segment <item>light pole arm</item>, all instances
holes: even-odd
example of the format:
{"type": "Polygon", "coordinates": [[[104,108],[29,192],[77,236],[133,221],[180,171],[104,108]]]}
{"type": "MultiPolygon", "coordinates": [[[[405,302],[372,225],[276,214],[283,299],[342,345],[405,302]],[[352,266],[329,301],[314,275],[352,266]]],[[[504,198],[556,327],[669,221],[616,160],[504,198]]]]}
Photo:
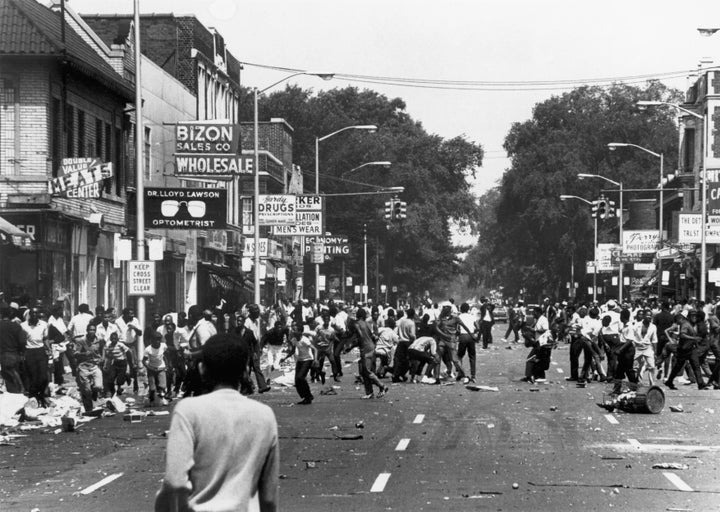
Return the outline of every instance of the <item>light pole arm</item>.
{"type": "Polygon", "coordinates": [[[373,125],[354,125],[352,126],[347,126],[336,131],[326,135],[319,138],[318,141],[322,141],[327,139],[331,137],[344,131],[353,129],[368,130],[377,130],[377,126],[373,125]]]}

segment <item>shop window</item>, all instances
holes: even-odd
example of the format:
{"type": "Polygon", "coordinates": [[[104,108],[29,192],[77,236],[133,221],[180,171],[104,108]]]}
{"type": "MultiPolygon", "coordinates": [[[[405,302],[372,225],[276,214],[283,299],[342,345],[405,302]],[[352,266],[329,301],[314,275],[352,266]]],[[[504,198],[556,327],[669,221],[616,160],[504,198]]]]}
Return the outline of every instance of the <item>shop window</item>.
{"type": "Polygon", "coordinates": [[[78,109],[77,114],[77,157],[83,158],[87,156],[86,127],[86,120],[85,111],[78,109]]]}
{"type": "Polygon", "coordinates": [[[66,150],[65,152],[68,158],[72,158],[76,156],[75,147],[75,137],[74,108],[69,105],[66,107],[65,126],[66,150]]]}
{"type": "Polygon", "coordinates": [[[58,98],[53,98],[51,108],[51,145],[52,173],[53,177],[57,177],[59,173],[60,164],[62,157],[62,117],[61,102],[58,98]]]}

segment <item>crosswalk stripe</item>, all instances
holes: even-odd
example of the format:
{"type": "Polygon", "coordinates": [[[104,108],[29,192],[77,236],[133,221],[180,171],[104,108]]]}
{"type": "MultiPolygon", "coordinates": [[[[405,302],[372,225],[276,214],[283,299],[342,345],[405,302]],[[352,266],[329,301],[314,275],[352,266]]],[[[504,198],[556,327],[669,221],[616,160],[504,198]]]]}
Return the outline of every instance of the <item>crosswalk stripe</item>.
{"type": "Polygon", "coordinates": [[[691,492],[694,490],[690,486],[681,479],[677,474],[669,472],[664,472],[663,475],[681,491],[686,491],[691,492]]]}
{"type": "Polygon", "coordinates": [[[608,422],[612,424],[619,424],[619,422],[614,416],[610,414],[606,414],[605,417],[608,422]]]}
{"type": "Polygon", "coordinates": [[[415,418],[413,422],[414,424],[418,424],[422,423],[425,417],[425,415],[423,414],[418,414],[415,418]]]}
{"type": "Polygon", "coordinates": [[[370,491],[371,492],[383,492],[384,489],[392,473],[380,473],[376,479],[370,491]]]}
{"type": "Polygon", "coordinates": [[[395,451],[402,451],[406,450],[409,444],[410,440],[409,438],[404,438],[399,441],[399,442],[395,449],[395,451]]]}
{"type": "Polygon", "coordinates": [[[110,475],[94,484],[80,491],[80,494],[85,495],[89,494],[93,492],[103,486],[115,480],[123,475],[123,473],[118,473],[110,475]]]}
{"type": "Polygon", "coordinates": [[[557,372],[562,374],[563,373],[564,373],[563,369],[561,368],[556,368],[557,372]]]}

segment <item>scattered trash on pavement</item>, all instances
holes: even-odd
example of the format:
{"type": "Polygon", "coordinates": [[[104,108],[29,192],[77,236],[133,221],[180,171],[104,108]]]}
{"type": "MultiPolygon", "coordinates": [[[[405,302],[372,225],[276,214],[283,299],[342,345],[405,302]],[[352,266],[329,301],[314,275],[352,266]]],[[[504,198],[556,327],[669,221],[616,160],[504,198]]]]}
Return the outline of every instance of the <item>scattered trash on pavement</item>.
{"type": "Polygon", "coordinates": [[[652,469],[663,469],[684,470],[689,469],[688,465],[680,463],[657,463],[652,465],[652,469]]]}

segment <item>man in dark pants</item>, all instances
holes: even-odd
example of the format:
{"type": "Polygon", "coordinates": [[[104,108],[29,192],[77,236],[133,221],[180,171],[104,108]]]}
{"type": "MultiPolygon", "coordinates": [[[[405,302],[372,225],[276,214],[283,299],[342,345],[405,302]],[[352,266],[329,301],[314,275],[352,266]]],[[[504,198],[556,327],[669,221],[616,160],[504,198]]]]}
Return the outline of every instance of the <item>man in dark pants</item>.
{"type": "Polygon", "coordinates": [[[411,344],[416,338],[415,309],[409,308],[405,313],[403,317],[398,320],[397,327],[399,341],[396,347],[393,362],[393,373],[392,382],[400,382],[404,380],[410,364],[408,351],[411,344]]]}
{"type": "Polygon", "coordinates": [[[492,326],[494,323],[494,305],[485,298],[481,298],[482,303],[480,309],[480,335],[482,339],[483,349],[487,349],[488,345],[492,343],[492,326]]]}
{"type": "Polygon", "coordinates": [[[248,317],[245,321],[244,326],[245,329],[243,339],[247,340],[251,351],[248,358],[250,371],[254,373],[257,383],[259,393],[263,393],[270,390],[270,386],[266,383],[265,378],[260,368],[260,355],[262,351],[261,341],[263,333],[261,326],[260,309],[257,304],[250,304],[248,307],[248,317]]]}
{"type": "Polygon", "coordinates": [[[587,346],[582,334],[583,323],[586,322],[588,309],[582,305],[577,311],[577,316],[572,319],[569,328],[569,332],[571,341],[569,349],[570,367],[570,376],[564,380],[577,382],[579,379],[579,355],[585,352],[585,357],[588,358],[586,350],[587,346]]]}
{"type": "Polygon", "coordinates": [[[24,388],[20,374],[20,362],[24,356],[26,341],[26,334],[17,322],[12,321],[13,313],[11,308],[4,306],[0,311],[0,375],[4,379],[7,393],[22,393],[24,388]]]}
{"type": "Polygon", "coordinates": [[[373,389],[373,384],[379,388],[378,398],[382,397],[389,391],[388,387],[383,385],[373,370],[373,366],[375,355],[375,345],[370,328],[366,322],[367,314],[366,310],[361,308],[357,311],[356,315],[357,319],[353,326],[356,337],[354,344],[346,348],[346,352],[355,345],[359,346],[360,354],[359,368],[365,390],[365,394],[362,398],[369,399],[374,398],[373,389]]]}
{"type": "Polygon", "coordinates": [[[461,362],[465,354],[468,354],[470,370],[470,376],[466,381],[474,383],[476,375],[476,356],[477,328],[474,316],[469,313],[469,303],[463,303],[460,307],[460,313],[458,317],[458,325],[459,341],[457,353],[458,358],[461,362]]]}
{"type": "Polygon", "coordinates": [[[654,316],[653,321],[657,328],[658,341],[655,353],[656,357],[657,378],[662,380],[663,372],[663,363],[665,360],[665,372],[669,372],[669,366],[670,358],[662,359],[663,351],[669,340],[665,331],[674,325],[674,318],[670,311],[670,305],[666,302],[661,302],[661,311],[654,316]]]}
{"type": "Polygon", "coordinates": [[[697,331],[698,312],[695,310],[689,310],[687,319],[680,325],[679,340],[675,363],[667,379],[664,383],[669,389],[677,389],[673,383],[674,378],[683,370],[685,364],[689,362],[696,380],[698,389],[711,389],[704,382],[699,362],[698,347],[699,337],[697,331]]]}
{"type": "Polygon", "coordinates": [[[624,308],[620,313],[620,321],[622,326],[622,336],[623,342],[616,346],[614,350],[617,358],[617,363],[615,368],[614,379],[613,395],[619,395],[622,390],[622,381],[625,376],[631,384],[637,385],[638,379],[633,367],[635,355],[635,349],[631,333],[633,328],[628,325],[630,318],[630,311],[624,308]]]}

